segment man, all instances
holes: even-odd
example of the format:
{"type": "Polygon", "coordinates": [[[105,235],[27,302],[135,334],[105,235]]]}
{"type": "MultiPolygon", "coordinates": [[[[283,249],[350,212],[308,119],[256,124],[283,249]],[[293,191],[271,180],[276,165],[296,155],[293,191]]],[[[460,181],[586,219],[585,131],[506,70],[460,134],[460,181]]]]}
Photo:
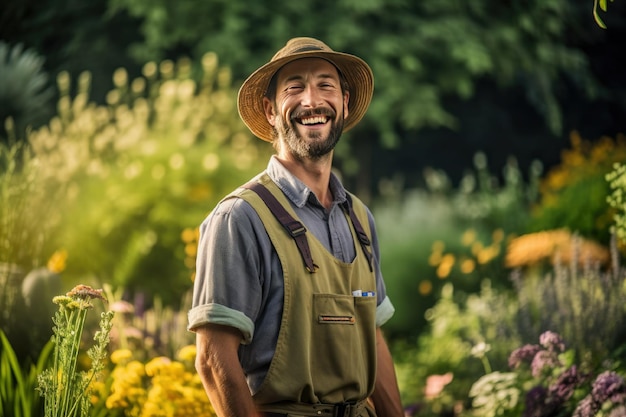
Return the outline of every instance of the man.
{"type": "Polygon", "coordinates": [[[343,131],[353,128],[365,114],[373,92],[373,75],[368,65],[358,57],[333,51],[325,44],[313,38],[294,38],[242,84],[238,99],[239,114],[255,136],[273,143],[276,152],[263,173],[222,200],[202,224],[192,308],[189,313],[189,329],[197,333],[197,369],[218,416],[339,416],[346,417],[385,416],[402,417],[403,411],[390,352],[379,328],[395,311],[386,294],[380,269],[377,238],[371,213],[357,198],[346,192],[337,177],[331,173],[333,150],[343,131]]]}

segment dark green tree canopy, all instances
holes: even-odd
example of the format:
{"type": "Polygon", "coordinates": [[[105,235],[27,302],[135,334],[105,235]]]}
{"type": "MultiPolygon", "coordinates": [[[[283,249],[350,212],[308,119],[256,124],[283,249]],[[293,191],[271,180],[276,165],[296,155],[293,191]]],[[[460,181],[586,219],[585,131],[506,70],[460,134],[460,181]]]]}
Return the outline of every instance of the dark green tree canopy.
{"type": "Polygon", "coordinates": [[[290,36],[320,37],[333,48],[357,54],[371,64],[376,77],[376,95],[368,119],[370,129],[374,126],[386,146],[399,145],[398,133],[407,130],[414,131],[427,126],[453,128],[458,127],[457,119],[441,102],[446,95],[468,98],[475,94],[478,81],[488,77],[501,86],[520,85],[527,91],[527,100],[543,117],[551,132],[561,134],[563,127],[557,93],[563,76],[576,85],[582,95],[592,96],[597,90],[590,73],[586,56],[579,50],[563,43],[576,10],[567,0],[490,2],[486,0],[471,1],[443,0],[418,2],[405,0],[341,0],[334,2],[236,2],[221,0],[199,2],[192,0],[172,2],[165,0],[110,0],[114,10],[125,10],[142,20],[143,42],[131,46],[133,56],[140,60],[157,60],[176,53],[190,54],[197,57],[209,50],[217,52],[223,62],[232,67],[236,77],[242,78],[266,61],[290,36]]]}
{"type": "Polygon", "coordinates": [[[52,80],[63,69],[76,76],[85,69],[93,74],[92,97],[101,103],[111,87],[111,76],[116,68],[124,67],[135,77],[146,62],[189,57],[198,65],[205,51],[217,52],[221,64],[232,68],[235,86],[293,36],[317,36],[335,49],[357,54],[369,62],[375,72],[376,90],[371,107],[364,121],[339,144],[337,160],[350,185],[374,192],[380,179],[400,174],[414,183],[421,181],[421,171],[426,165],[444,169],[456,177],[470,167],[473,153],[484,150],[495,168],[503,166],[510,155],[515,155],[524,169],[535,158],[550,164],[556,162],[561,148],[568,146],[569,132],[577,130],[589,140],[626,131],[624,82],[617,64],[626,34],[623,16],[626,2],[612,2],[609,12],[600,14],[608,29],[602,29],[593,18],[593,3],[562,0],[508,0],[499,2],[447,0],[340,0],[333,2],[299,2],[207,0],[94,0],[88,3],[80,0],[5,0],[0,17],[0,38],[10,45],[22,44],[43,56],[52,80]]]}

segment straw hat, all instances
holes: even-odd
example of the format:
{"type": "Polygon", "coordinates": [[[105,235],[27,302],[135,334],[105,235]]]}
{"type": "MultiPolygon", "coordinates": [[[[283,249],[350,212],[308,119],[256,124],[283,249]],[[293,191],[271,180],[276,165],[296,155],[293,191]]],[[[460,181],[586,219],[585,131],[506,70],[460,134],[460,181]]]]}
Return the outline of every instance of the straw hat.
{"type": "Polygon", "coordinates": [[[274,55],[270,62],[257,69],[241,86],[238,96],[238,108],[240,116],[252,133],[266,141],[272,141],[272,127],[266,119],[263,104],[263,99],[266,94],[271,79],[278,70],[288,63],[301,58],[322,58],[334,64],[347,81],[350,94],[348,109],[349,113],[344,122],[344,131],[348,131],[358,123],[367,111],[373,92],[373,74],[369,66],[361,59],[353,55],[334,51],[324,43],[314,38],[299,37],[289,40],[285,46],[274,55]]]}

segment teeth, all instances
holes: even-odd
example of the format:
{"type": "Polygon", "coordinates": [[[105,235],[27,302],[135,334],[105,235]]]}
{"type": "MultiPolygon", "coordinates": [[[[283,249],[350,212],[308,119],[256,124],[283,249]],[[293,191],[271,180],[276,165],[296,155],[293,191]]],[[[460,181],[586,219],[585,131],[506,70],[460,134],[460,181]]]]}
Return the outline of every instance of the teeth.
{"type": "Polygon", "coordinates": [[[301,119],[301,123],[305,125],[316,124],[321,123],[325,123],[327,119],[326,118],[325,116],[318,116],[309,118],[303,119],[301,119]]]}

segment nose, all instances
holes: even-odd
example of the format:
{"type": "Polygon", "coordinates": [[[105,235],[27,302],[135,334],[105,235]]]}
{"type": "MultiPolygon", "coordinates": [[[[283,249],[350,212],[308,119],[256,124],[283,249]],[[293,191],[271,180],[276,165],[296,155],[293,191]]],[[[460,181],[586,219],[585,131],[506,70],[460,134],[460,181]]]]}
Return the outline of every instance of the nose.
{"type": "Polygon", "coordinates": [[[323,105],[323,101],[322,96],[319,90],[313,85],[308,85],[303,92],[302,97],[301,104],[305,107],[310,107],[314,108],[323,105]]]}

